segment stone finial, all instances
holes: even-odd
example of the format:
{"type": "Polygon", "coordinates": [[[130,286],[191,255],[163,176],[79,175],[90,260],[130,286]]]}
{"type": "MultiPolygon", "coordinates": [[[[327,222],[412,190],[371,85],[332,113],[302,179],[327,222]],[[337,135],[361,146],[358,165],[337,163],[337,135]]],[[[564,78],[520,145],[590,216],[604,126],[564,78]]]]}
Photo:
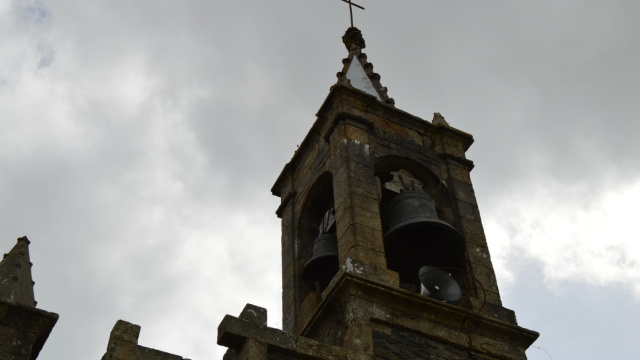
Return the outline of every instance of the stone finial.
{"type": "Polygon", "coordinates": [[[361,32],[357,27],[351,27],[347,29],[345,34],[342,38],[343,42],[348,50],[351,51],[355,47],[361,49],[365,49],[366,45],[361,32]]]}
{"type": "Polygon", "coordinates": [[[432,122],[435,125],[445,126],[449,126],[448,122],[445,119],[440,113],[434,113],[434,116],[432,122]]]}
{"type": "Polygon", "coordinates": [[[16,244],[9,253],[6,254],[0,263],[0,299],[12,303],[17,303],[32,307],[36,306],[33,288],[33,284],[31,272],[31,265],[29,254],[29,246],[30,242],[26,236],[18,239],[16,244]]]}
{"type": "Polygon", "coordinates": [[[138,344],[138,340],[141,328],[139,325],[133,324],[123,320],[118,320],[112,330],[110,336],[109,342],[112,343],[114,339],[118,339],[134,344],[138,344]]]}
{"type": "Polygon", "coordinates": [[[249,321],[257,325],[262,326],[267,326],[267,309],[251,304],[246,304],[245,308],[242,311],[239,317],[242,319],[249,321]]]}

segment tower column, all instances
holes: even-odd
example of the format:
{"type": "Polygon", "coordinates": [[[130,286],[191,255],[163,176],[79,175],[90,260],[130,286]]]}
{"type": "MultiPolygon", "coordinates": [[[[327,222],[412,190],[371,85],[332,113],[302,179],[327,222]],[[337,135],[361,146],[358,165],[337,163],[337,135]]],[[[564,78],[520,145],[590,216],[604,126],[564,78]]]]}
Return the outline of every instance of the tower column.
{"type": "Polygon", "coordinates": [[[334,183],[334,197],[338,243],[340,263],[344,263],[348,258],[361,261],[371,265],[386,268],[386,263],[384,252],[383,236],[378,203],[378,186],[374,173],[374,156],[370,149],[369,134],[356,123],[347,120],[336,127],[331,137],[331,144],[336,143],[334,158],[338,159],[333,163],[334,183]]]}

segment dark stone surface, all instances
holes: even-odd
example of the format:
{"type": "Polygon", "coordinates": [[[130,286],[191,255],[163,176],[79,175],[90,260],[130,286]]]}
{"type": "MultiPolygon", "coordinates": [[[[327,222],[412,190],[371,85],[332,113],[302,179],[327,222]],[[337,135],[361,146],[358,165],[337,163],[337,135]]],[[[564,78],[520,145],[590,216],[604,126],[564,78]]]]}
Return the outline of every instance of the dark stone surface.
{"type": "Polygon", "coordinates": [[[347,49],[347,50],[351,50],[352,44],[363,50],[366,46],[361,32],[358,28],[354,27],[349,27],[346,32],[342,39],[347,49]]]}
{"type": "MultiPolygon", "coordinates": [[[[219,344],[238,349],[251,347],[244,340],[251,339],[268,344],[268,358],[286,360],[305,357],[340,358],[341,352],[328,346],[325,355],[319,356],[316,350],[304,347],[300,341],[311,338],[323,344],[336,346],[367,358],[386,359],[479,360],[478,355],[488,358],[525,359],[524,350],[538,337],[537,333],[518,327],[513,312],[502,307],[474,190],[469,173],[474,166],[465,153],[473,142],[471,135],[449,126],[443,116],[436,112],[432,123],[388,105],[387,89],[382,87],[371,63],[362,51],[364,41],[359,30],[350,28],[344,38],[349,54],[335,84],[318,112],[316,121],[273,187],[272,193],[283,198],[277,213],[282,219],[283,279],[283,327],[289,334],[273,331],[267,327],[258,328],[236,318],[225,318],[219,329],[219,344]],[[392,171],[406,170],[422,183],[422,190],[434,200],[438,218],[454,226],[464,237],[464,250],[454,249],[465,260],[443,261],[440,266],[455,266],[461,268],[458,281],[466,289],[462,300],[455,304],[442,304],[425,301],[416,294],[407,293],[398,286],[398,273],[389,271],[389,257],[385,257],[385,240],[382,235],[389,226],[389,215],[385,207],[392,197],[391,190],[379,187],[392,171]],[[326,210],[321,200],[309,195],[323,171],[331,175],[333,188],[326,198],[333,198],[341,269],[321,294],[311,296],[299,280],[301,268],[311,255],[310,245],[318,229],[312,221],[312,237],[305,229],[311,209],[326,210]],[[382,101],[351,87],[345,73],[357,60],[362,66],[382,101]],[[370,324],[374,318],[381,323],[370,324]]],[[[429,250],[437,255],[439,261],[452,251],[448,248],[432,246],[429,250]]],[[[406,251],[418,251],[415,246],[406,246],[406,251]]],[[[317,347],[318,343],[308,342],[308,346],[317,347]]]]}
{"type": "Polygon", "coordinates": [[[378,331],[373,331],[374,355],[376,360],[399,360],[418,359],[441,360],[481,360],[481,359],[470,355],[465,349],[459,349],[447,344],[431,340],[423,335],[419,333],[399,328],[392,328],[390,334],[383,333],[378,331]]]}
{"type": "Polygon", "coordinates": [[[58,319],[58,314],[47,312],[33,307],[16,303],[11,303],[0,300],[0,359],[14,359],[29,360],[36,359],[45,342],[58,319]]]}
{"type": "Polygon", "coordinates": [[[267,359],[270,360],[293,360],[300,359],[300,357],[297,357],[295,353],[287,353],[279,351],[268,352],[267,359]]]}
{"type": "Polygon", "coordinates": [[[267,309],[251,304],[246,304],[245,308],[242,311],[239,317],[242,319],[247,320],[257,325],[262,326],[267,326],[267,309]]]}
{"type": "Polygon", "coordinates": [[[141,329],[139,325],[133,324],[122,320],[118,320],[111,332],[106,351],[101,360],[187,360],[179,356],[138,345],[138,337],[141,329]]]}
{"type": "Polygon", "coordinates": [[[26,236],[18,239],[16,244],[9,253],[5,254],[0,264],[0,299],[10,302],[35,307],[36,303],[34,297],[30,258],[29,253],[29,241],[26,236]]]}

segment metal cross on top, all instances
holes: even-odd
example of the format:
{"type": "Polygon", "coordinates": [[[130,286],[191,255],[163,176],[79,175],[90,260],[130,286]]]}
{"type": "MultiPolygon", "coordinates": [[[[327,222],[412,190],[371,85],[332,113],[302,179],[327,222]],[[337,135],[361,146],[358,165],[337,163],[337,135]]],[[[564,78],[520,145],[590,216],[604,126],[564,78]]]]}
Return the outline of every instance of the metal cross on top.
{"type": "Polygon", "coordinates": [[[351,27],[355,26],[353,24],[353,15],[352,6],[355,6],[363,10],[365,9],[365,8],[357,4],[351,2],[351,0],[341,0],[344,2],[348,3],[350,8],[350,11],[351,27]]]}

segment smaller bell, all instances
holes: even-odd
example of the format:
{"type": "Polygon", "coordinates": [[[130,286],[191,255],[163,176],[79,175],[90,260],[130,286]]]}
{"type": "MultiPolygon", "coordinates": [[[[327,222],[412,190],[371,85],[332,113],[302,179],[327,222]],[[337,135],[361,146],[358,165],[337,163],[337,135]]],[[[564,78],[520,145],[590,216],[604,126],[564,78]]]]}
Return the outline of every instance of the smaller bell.
{"type": "Polygon", "coordinates": [[[317,281],[323,290],[329,283],[338,270],[338,252],[337,237],[335,233],[329,234],[320,234],[314,241],[312,257],[305,265],[302,272],[303,282],[312,289],[316,289],[315,284],[317,281]]]}

